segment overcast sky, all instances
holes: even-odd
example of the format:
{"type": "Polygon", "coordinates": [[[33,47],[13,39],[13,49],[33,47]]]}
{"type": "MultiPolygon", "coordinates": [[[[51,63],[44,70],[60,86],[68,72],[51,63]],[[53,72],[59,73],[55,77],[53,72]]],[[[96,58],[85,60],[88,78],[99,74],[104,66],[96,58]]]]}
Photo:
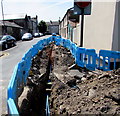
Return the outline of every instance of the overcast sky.
{"type": "MultiPolygon", "coordinates": [[[[74,6],[73,5],[74,0],[3,0],[4,11],[5,17],[8,14],[26,14],[33,17],[37,15],[38,15],[39,22],[41,20],[47,21],[51,21],[49,20],[55,21],[59,20],[59,16],[62,19],[67,10],[68,9],[74,6]]],[[[0,9],[0,19],[2,19],[2,13],[0,9]]]]}

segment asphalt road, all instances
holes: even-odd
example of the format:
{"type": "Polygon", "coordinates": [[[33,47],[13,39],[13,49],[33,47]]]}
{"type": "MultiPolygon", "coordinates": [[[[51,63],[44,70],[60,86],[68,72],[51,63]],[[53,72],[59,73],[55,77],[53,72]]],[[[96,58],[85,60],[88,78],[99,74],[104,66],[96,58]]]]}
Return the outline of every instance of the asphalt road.
{"type": "Polygon", "coordinates": [[[34,40],[26,41],[19,41],[17,42],[17,46],[10,48],[2,52],[3,53],[6,55],[0,57],[0,114],[6,114],[7,112],[7,89],[9,82],[11,78],[11,76],[13,72],[14,68],[17,64],[17,63],[21,61],[22,57],[32,46],[33,45],[39,41],[39,40],[49,37],[49,35],[41,37],[37,38],[32,39],[34,40]]]}

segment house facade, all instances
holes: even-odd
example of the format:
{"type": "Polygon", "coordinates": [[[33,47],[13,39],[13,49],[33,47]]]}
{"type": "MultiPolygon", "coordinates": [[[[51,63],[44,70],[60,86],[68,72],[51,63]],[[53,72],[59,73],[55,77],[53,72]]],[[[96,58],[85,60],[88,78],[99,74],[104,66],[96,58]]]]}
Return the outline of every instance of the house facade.
{"type": "Polygon", "coordinates": [[[59,22],[57,21],[49,21],[51,22],[46,22],[47,26],[47,32],[50,34],[54,33],[59,34],[59,22]]]}
{"type": "Polygon", "coordinates": [[[116,51],[120,51],[120,34],[119,30],[120,24],[120,1],[112,0],[112,2],[93,2],[92,5],[92,14],[89,16],[85,16],[85,20],[84,35],[84,43],[83,41],[84,47],[89,48],[95,48],[98,52],[101,49],[111,50],[116,51]]]}
{"type": "Polygon", "coordinates": [[[18,40],[21,39],[22,35],[25,33],[29,33],[33,34],[37,32],[39,32],[38,25],[38,18],[37,16],[32,18],[30,16],[26,15],[19,15],[13,16],[10,15],[6,16],[4,21],[1,21],[1,28],[0,26],[1,32],[0,34],[1,36],[7,33],[8,34],[12,35],[13,36],[18,40]],[[4,31],[4,34],[3,33],[4,31]]]}
{"type": "Polygon", "coordinates": [[[5,17],[8,19],[5,19],[6,21],[13,22],[22,27],[23,27],[22,34],[26,33],[27,32],[32,33],[30,34],[35,34],[33,33],[38,32],[38,17],[37,16],[32,18],[30,16],[26,15],[19,16],[19,15],[11,19],[10,17],[9,19],[10,16],[5,17]]]}
{"type": "Polygon", "coordinates": [[[62,20],[60,22],[59,28],[59,32],[61,36],[67,39],[71,39],[72,42],[74,38],[72,37],[74,36],[73,33],[74,28],[76,28],[76,27],[79,22],[79,16],[78,15],[74,15],[73,11],[74,13],[74,9],[73,8],[69,8],[71,9],[68,9],[62,20]]]}
{"type": "Polygon", "coordinates": [[[0,37],[1,39],[2,35],[8,34],[16,38],[16,40],[17,40],[21,39],[21,32],[22,30],[24,28],[18,25],[13,22],[6,21],[2,22],[4,21],[0,21],[0,37]]]}
{"type": "MultiPolygon", "coordinates": [[[[97,52],[102,49],[107,50],[120,51],[120,31],[119,33],[120,27],[120,1],[116,0],[114,0],[107,2],[98,1],[98,3],[96,0],[92,0],[92,4],[91,15],[85,15],[84,18],[84,26],[83,43],[83,47],[87,48],[96,49],[97,52]]],[[[80,45],[81,25],[81,14],[79,17],[80,20],[79,21],[73,29],[73,42],[77,43],[77,45],[80,45]]],[[[61,21],[61,24],[63,24],[59,26],[63,28],[61,30],[60,28],[61,35],[64,37],[69,38],[71,37],[67,36],[68,34],[68,26],[67,21],[68,23],[67,17],[66,19],[61,21]],[[63,33],[62,30],[64,29],[65,29],[63,33]],[[64,27],[63,25],[64,23],[64,27]]],[[[65,15],[66,17],[66,14],[65,15]]]]}

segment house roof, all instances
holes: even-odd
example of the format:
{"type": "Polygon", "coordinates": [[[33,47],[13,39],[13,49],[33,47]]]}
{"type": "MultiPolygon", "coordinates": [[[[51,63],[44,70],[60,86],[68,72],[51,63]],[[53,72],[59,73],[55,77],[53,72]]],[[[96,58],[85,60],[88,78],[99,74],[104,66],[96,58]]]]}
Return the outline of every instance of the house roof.
{"type": "Polygon", "coordinates": [[[70,8],[69,8],[65,14],[62,20],[61,19],[61,23],[67,15],[68,19],[69,20],[73,22],[79,22],[79,15],[74,15],[74,7],[70,8]]]}
{"type": "Polygon", "coordinates": [[[4,17],[5,20],[9,20],[18,19],[24,19],[26,15],[27,14],[5,14],[4,17]]]}
{"type": "Polygon", "coordinates": [[[4,26],[5,23],[5,26],[11,27],[22,28],[24,28],[18,25],[13,22],[6,21],[2,22],[4,21],[0,21],[0,26],[4,26]]]}
{"type": "Polygon", "coordinates": [[[5,14],[4,16],[4,20],[8,20],[21,19],[25,19],[26,17],[34,21],[36,20],[37,16],[36,14],[36,17],[32,17],[31,19],[31,16],[26,15],[28,14],[5,14]]]}
{"type": "Polygon", "coordinates": [[[72,7],[73,8],[69,8],[63,17],[61,21],[62,22],[70,10],[74,8],[72,7]]]}

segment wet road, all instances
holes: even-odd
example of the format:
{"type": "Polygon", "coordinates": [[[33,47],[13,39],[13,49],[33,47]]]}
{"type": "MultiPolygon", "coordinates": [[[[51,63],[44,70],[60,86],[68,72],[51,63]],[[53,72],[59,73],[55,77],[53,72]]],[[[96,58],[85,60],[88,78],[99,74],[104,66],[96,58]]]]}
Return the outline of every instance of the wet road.
{"type": "Polygon", "coordinates": [[[32,39],[34,40],[26,41],[19,41],[17,42],[17,46],[10,48],[6,50],[1,53],[2,55],[4,52],[4,55],[0,57],[0,115],[2,114],[6,114],[7,112],[7,87],[11,78],[12,72],[13,74],[14,67],[15,67],[17,63],[21,61],[22,57],[27,51],[28,50],[32,47],[31,46],[38,42],[40,40],[48,37],[50,36],[44,36],[42,37],[32,39]]]}

